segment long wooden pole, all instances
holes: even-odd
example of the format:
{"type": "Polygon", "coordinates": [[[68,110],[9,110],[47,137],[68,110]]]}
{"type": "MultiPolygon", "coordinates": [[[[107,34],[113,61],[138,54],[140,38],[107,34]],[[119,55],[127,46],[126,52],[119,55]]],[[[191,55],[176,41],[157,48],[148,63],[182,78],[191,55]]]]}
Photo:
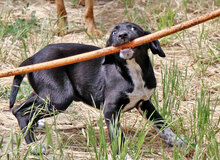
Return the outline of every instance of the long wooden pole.
{"type": "Polygon", "coordinates": [[[8,70],[0,71],[0,78],[10,76],[22,74],[38,71],[58,67],[75,63],[88,60],[91,59],[96,58],[107,55],[117,52],[121,49],[130,47],[134,47],[153,41],[182,30],[186,29],[204,22],[217,17],[220,16],[220,9],[214,11],[204,15],[185,22],[181,23],[170,28],[159,31],[136,39],[128,43],[115,47],[112,46],[105,48],[89,52],[77,55],[64,58],[36,64],[21,67],[8,70]]]}

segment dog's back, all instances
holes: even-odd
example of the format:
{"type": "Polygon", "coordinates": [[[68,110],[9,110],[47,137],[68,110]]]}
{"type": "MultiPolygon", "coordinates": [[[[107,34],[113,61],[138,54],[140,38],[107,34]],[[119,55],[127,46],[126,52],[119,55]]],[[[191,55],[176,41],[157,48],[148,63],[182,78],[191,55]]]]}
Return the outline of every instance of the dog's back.
{"type": "MultiPolygon", "coordinates": [[[[93,79],[87,79],[93,77],[91,76],[98,72],[97,69],[100,68],[101,62],[103,58],[98,58],[92,60],[79,63],[61,67],[29,73],[28,75],[28,79],[35,93],[39,96],[45,98],[51,91],[46,89],[45,86],[53,86],[57,85],[56,90],[63,90],[67,91],[68,89],[72,89],[71,82],[78,81],[86,83],[85,80],[89,83],[93,79]],[[73,71],[78,70],[77,74],[73,71]],[[91,71],[91,69],[92,68],[95,70],[91,71]],[[88,70],[84,69],[88,67],[88,70]],[[45,92],[41,91],[45,89],[45,92]]],[[[73,43],[60,43],[58,44],[51,44],[45,47],[41,50],[31,57],[25,60],[19,67],[48,61],[71,56],[99,49],[98,47],[90,45],[79,44],[73,43]]],[[[10,98],[10,108],[12,108],[15,102],[16,97],[21,83],[25,75],[18,75],[14,77],[10,98]]],[[[81,100],[80,94],[77,94],[77,88],[74,88],[77,96],[73,98],[76,100],[81,100]]],[[[90,103],[92,102],[87,102],[90,103]]]]}

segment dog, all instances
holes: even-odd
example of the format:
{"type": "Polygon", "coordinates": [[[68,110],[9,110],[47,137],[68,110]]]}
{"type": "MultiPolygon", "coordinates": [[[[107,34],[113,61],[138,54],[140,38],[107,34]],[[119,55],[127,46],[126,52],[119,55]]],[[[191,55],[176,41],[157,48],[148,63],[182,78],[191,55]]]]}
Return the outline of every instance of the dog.
{"type": "MultiPolygon", "coordinates": [[[[121,136],[123,144],[124,134],[112,134],[121,127],[119,122],[113,130],[111,127],[120,117],[120,111],[125,112],[135,108],[148,119],[154,121],[154,125],[156,130],[165,141],[165,142],[171,146],[184,144],[183,140],[177,137],[167,125],[165,121],[155,108],[150,99],[156,87],[156,80],[151,62],[148,53],[148,49],[161,57],[166,57],[162,49],[158,40],[148,43],[137,47],[122,49],[117,53],[86,61],[61,67],[34,72],[27,74],[29,82],[33,89],[31,95],[22,103],[14,107],[15,102],[19,87],[25,75],[16,75],[14,78],[10,98],[10,108],[12,108],[12,112],[17,119],[21,130],[26,133],[25,138],[27,145],[37,140],[32,132],[37,121],[45,117],[52,116],[52,111],[58,113],[64,111],[74,101],[81,101],[91,106],[95,106],[100,109],[103,108],[104,117],[109,133],[110,139],[115,138],[114,135],[121,136]],[[34,115],[33,125],[27,130],[28,123],[32,121],[34,115]]],[[[48,61],[75,55],[94,50],[101,49],[98,47],[84,44],[64,43],[52,44],[47,46],[31,57],[22,62],[20,66],[24,66],[48,61]]],[[[106,46],[117,46],[131,41],[137,38],[151,33],[142,29],[141,27],[133,23],[126,22],[116,25],[111,33],[106,46]]]]}
{"type": "MultiPolygon", "coordinates": [[[[85,23],[85,27],[87,31],[88,34],[96,36],[101,36],[101,31],[96,28],[93,12],[93,8],[94,2],[93,0],[81,0],[80,3],[81,5],[85,5],[85,17],[84,15],[85,23]]],[[[62,36],[68,33],[64,26],[66,26],[68,22],[67,21],[67,14],[64,3],[64,0],[55,0],[56,5],[57,7],[57,11],[58,23],[57,21],[58,29],[58,35],[61,36],[62,36]]],[[[50,0],[50,1],[54,1],[54,0],[50,0]]]]}

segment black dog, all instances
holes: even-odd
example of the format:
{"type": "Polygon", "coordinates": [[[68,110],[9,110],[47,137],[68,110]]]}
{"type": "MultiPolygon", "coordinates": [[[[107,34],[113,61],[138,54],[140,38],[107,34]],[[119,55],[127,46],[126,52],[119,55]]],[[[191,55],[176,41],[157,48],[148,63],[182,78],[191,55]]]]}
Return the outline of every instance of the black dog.
{"type": "MultiPolygon", "coordinates": [[[[28,74],[28,79],[34,91],[25,102],[13,108],[12,112],[16,117],[22,131],[26,133],[26,128],[31,119],[35,115],[34,123],[43,118],[52,115],[51,111],[59,112],[66,110],[72,101],[81,101],[93,107],[94,102],[97,108],[104,107],[104,115],[111,139],[112,131],[109,124],[113,124],[119,116],[120,110],[127,111],[133,108],[137,108],[141,114],[146,113],[146,117],[155,122],[156,129],[158,130],[164,127],[160,134],[170,146],[177,145],[183,145],[183,143],[166,125],[162,117],[155,109],[150,99],[156,87],[156,81],[155,77],[148,53],[149,48],[153,54],[157,54],[162,57],[166,57],[162,49],[158,40],[133,48],[123,49],[118,53],[87,61],[52,69],[34,72],[28,74]]],[[[98,47],[81,44],[66,43],[62,44],[53,44],[47,46],[34,55],[23,62],[20,66],[24,66],[66,57],[90,51],[99,49],[98,47]]],[[[150,31],[145,31],[137,25],[132,23],[121,23],[114,28],[107,42],[107,46],[117,46],[135,39],[142,36],[150,34],[150,31]]],[[[14,78],[10,99],[10,107],[13,107],[19,87],[25,75],[17,75],[14,78]]],[[[37,140],[34,136],[32,127],[27,132],[25,139],[28,144],[37,140]]],[[[117,136],[123,136],[123,134],[117,136]]]]}

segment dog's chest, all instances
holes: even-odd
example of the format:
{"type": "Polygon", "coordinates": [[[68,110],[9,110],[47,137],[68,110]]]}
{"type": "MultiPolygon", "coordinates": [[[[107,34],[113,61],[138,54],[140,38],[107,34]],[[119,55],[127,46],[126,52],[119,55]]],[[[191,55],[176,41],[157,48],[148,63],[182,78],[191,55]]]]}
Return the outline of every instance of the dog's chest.
{"type": "Polygon", "coordinates": [[[134,88],[132,92],[127,94],[129,98],[130,102],[130,103],[126,105],[123,109],[123,111],[129,110],[130,109],[134,107],[138,101],[143,100],[149,100],[151,97],[155,89],[156,88],[149,89],[146,87],[145,86],[145,81],[143,79],[142,74],[142,70],[140,66],[136,63],[134,59],[127,61],[127,66],[129,70],[129,73],[131,77],[132,81],[134,85],[134,88]]]}

